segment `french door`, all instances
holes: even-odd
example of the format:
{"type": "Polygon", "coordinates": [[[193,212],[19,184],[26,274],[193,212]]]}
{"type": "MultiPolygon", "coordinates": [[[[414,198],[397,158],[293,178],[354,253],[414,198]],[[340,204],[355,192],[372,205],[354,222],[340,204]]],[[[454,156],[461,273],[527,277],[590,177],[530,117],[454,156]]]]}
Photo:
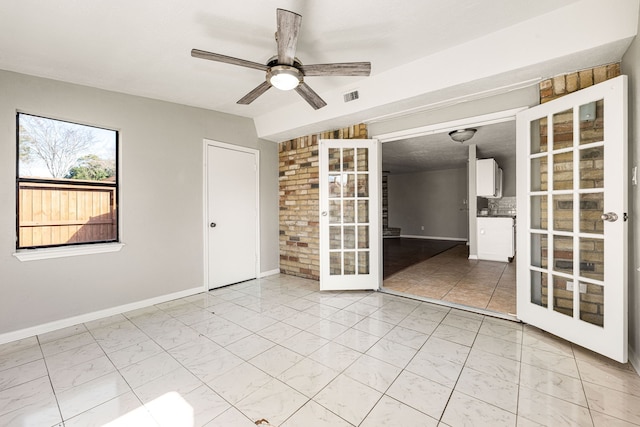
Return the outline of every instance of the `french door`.
{"type": "Polygon", "coordinates": [[[319,140],[320,192],[320,290],[331,290],[379,289],[380,276],[380,229],[379,214],[380,186],[378,185],[380,165],[379,144],[378,140],[319,140]]]}
{"type": "Polygon", "coordinates": [[[621,76],[518,113],[517,118],[517,164],[518,224],[517,313],[521,320],[620,362],[627,361],[627,126],[627,77],[621,76]]]}

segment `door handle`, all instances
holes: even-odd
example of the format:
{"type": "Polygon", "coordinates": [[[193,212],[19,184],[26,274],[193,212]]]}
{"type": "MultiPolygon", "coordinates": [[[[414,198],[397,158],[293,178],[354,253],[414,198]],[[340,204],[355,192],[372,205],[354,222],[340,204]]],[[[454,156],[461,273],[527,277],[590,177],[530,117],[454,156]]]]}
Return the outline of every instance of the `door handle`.
{"type": "Polygon", "coordinates": [[[210,222],[210,227],[213,228],[214,228],[218,225],[214,222],[212,222],[211,224],[210,222]]]}
{"type": "Polygon", "coordinates": [[[608,212],[610,213],[604,213],[600,216],[603,221],[614,222],[618,219],[618,215],[617,214],[613,212],[608,212]]]}

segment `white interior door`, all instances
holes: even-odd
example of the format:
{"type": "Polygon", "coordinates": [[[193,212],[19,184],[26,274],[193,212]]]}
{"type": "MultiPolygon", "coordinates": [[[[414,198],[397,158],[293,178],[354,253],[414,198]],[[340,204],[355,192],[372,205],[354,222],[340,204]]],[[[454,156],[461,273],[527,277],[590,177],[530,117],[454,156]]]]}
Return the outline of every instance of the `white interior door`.
{"type": "Polygon", "coordinates": [[[258,274],[258,186],[257,182],[258,154],[253,150],[230,146],[225,144],[211,145],[207,144],[207,176],[206,180],[207,206],[207,247],[208,287],[211,289],[255,278],[258,274]]]}
{"type": "Polygon", "coordinates": [[[380,270],[380,197],[379,173],[380,167],[379,142],[375,140],[321,140],[319,144],[320,188],[320,290],[331,290],[378,289],[381,275],[380,270]]]}
{"type": "Polygon", "coordinates": [[[620,362],[627,362],[627,77],[621,76],[519,113],[517,117],[518,255],[517,278],[517,315],[523,321],[620,362]]]}

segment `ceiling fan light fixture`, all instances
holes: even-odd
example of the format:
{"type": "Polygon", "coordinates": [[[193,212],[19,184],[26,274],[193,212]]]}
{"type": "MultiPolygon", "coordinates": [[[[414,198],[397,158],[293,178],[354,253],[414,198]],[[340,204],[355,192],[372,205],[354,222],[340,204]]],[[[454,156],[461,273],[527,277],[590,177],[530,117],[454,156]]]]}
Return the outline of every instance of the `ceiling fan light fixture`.
{"type": "Polygon", "coordinates": [[[477,131],[477,129],[472,128],[469,128],[465,129],[460,129],[449,132],[449,135],[452,140],[456,142],[462,143],[470,139],[474,136],[477,131]]]}
{"type": "Polygon", "coordinates": [[[285,91],[294,89],[303,81],[303,76],[297,68],[285,65],[278,65],[270,68],[267,75],[267,81],[276,88],[285,91]]]}

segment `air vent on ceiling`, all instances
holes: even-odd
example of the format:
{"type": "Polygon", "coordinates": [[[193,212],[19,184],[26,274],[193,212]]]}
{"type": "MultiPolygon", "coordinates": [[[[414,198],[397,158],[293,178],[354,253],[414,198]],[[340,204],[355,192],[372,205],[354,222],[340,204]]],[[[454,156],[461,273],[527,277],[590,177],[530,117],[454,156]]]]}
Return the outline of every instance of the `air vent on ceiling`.
{"type": "Polygon", "coordinates": [[[346,102],[344,103],[349,102],[359,99],[359,92],[356,90],[343,94],[344,102],[346,102]]]}

